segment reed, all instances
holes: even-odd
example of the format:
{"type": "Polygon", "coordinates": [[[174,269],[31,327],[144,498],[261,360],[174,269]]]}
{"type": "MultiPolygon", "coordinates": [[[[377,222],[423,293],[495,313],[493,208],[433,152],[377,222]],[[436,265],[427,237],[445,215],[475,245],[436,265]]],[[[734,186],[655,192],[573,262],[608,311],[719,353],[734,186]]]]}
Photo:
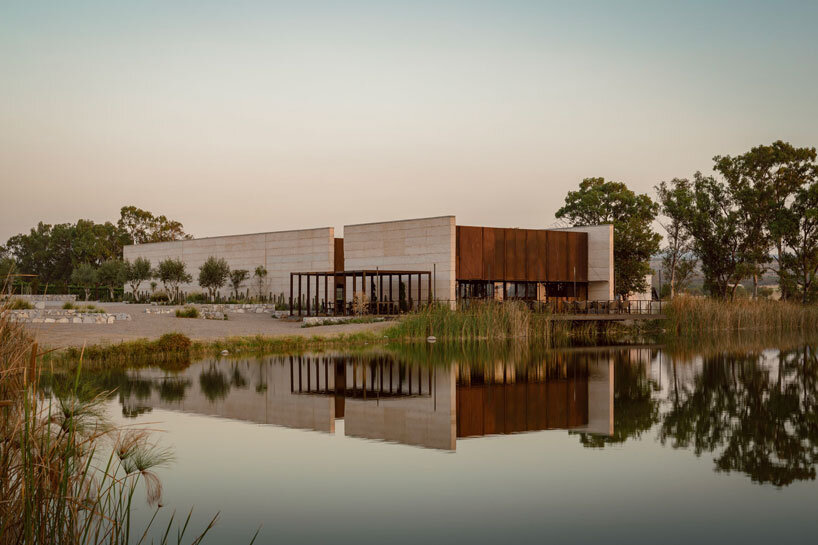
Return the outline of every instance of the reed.
{"type": "MultiPolygon", "coordinates": [[[[174,526],[175,515],[170,516],[166,527],[157,528],[158,506],[144,529],[132,526],[135,492],[144,488],[150,505],[156,505],[161,495],[161,484],[153,470],[171,461],[171,454],[153,443],[145,430],[113,428],[103,417],[102,405],[108,397],[100,395],[87,398],[77,395],[78,374],[73,389],[62,396],[44,396],[38,387],[40,355],[34,342],[20,325],[9,322],[5,308],[0,308],[0,475],[0,544],[23,543],[53,544],[74,543],[99,543],[122,544],[143,542],[152,530],[162,537],[159,543],[168,543],[171,537],[179,543],[185,539],[191,514],[172,536],[170,531],[174,526]]],[[[215,516],[202,533],[191,540],[198,544],[216,521],[215,516]]]]}
{"type": "Polygon", "coordinates": [[[818,332],[818,306],[791,302],[764,300],[747,300],[725,301],[698,297],[680,296],[673,299],[666,309],[667,319],[665,325],[667,335],[672,338],[701,337],[719,332],[730,333],[745,331],[770,332],[798,332],[807,333],[818,332]]]}

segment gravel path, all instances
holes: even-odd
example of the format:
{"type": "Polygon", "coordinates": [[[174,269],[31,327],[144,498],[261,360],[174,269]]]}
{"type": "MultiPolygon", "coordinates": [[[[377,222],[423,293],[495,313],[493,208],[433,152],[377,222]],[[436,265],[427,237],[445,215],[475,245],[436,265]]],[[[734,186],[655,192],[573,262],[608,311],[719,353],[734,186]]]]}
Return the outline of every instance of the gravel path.
{"type": "Polygon", "coordinates": [[[229,320],[223,321],[199,319],[181,319],[172,314],[145,314],[144,309],[149,305],[139,305],[116,303],[101,303],[106,311],[114,313],[123,312],[131,315],[133,321],[118,321],[113,324],[29,324],[25,325],[35,336],[39,345],[54,348],[118,342],[143,338],[155,339],[167,332],[180,332],[195,340],[214,339],[235,336],[263,335],[268,336],[300,335],[305,336],[320,335],[324,336],[382,329],[388,325],[384,323],[348,324],[302,328],[300,323],[274,319],[268,314],[244,314],[228,313],[229,320]]]}

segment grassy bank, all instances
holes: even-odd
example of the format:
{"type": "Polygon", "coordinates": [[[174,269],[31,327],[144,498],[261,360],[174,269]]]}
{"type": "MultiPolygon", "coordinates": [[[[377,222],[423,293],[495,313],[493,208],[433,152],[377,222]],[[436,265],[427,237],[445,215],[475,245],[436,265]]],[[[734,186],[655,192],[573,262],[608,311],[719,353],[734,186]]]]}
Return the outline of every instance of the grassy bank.
{"type": "Polygon", "coordinates": [[[729,333],[753,331],[757,332],[818,333],[818,305],[803,305],[799,303],[765,300],[747,300],[723,301],[706,298],[677,297],[670,302],[665,311],[667,319],[663,325],[667,338],[697,338],[719,333],[729,333]]]}
{"type": "Polygon", "coordinates": [[[150,364],[170,369],[187,366],[192,359],[218,355],[226,349],[230,355],[265,354],[277,354],[363,346],[386,341],[380,333],[364,332],[326,337],[318,336],[262,336],[230,337],[223,339],[203,341],[193,341],[180,333],[168,333],[156,340],[141,339],[112,344],[89,345],[83,348],[71,347],[47,355],[47,363],[63,369],[77,368],[80,359],[85,370],[150,364]]]}
{"type": "Polygon", "coordinates": [[[423,339],[430,335],[444,341],[481,340],[496,341],[514,339],[522,339],[553,347],[642,340],[637,338],[655,329],[653,324],[635,324],[625,325],[614,322],[574,322],[556,319],[553,314],[531,311],[524,303],[515,302],[499,303],[487,302],[472,304],[465,308],[452,309],[447,306],[435,306],[407,316],[384,333],[392,339],[407,340],[423,339]]]}

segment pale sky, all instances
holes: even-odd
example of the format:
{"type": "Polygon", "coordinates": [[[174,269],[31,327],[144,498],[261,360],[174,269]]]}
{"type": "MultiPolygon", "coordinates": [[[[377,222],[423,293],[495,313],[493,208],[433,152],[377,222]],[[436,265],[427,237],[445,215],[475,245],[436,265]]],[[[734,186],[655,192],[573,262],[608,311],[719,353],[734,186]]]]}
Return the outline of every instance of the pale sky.
{"type": "Polygon", "coordinates": [[[818,2],[553,2],[539,1],[387,2],[166,2],[11,2],[0,0],[0,242],[38,223],[116,220],[121,205],[133,205],[180,220],[189,233],[200,236],[331,226],[403,218],[456,214],[458,223],[547,228],[566,194],[585,177],[605,176],[645,193],[661,180],[709,169],[715,154],[738,154],[753,146],[782,139],[800,146],[818,146],[818,2]]]}

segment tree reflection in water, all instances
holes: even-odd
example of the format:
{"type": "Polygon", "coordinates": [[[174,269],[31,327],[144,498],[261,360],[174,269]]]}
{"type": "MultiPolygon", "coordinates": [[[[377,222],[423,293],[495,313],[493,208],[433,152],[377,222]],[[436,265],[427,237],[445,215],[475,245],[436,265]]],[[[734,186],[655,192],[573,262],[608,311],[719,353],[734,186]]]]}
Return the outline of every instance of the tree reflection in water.
{"type": "Polygon", "coordinates": [[[655,395],[660,389],[658,384],[648,376],[647,365],[643,362],[634,363],[628,359],[626,351],[615,351],[611,354],[614,361],[614,392],[613,435],[605,435],[571,432],[577,434],[583,446],[593,448],[603,448],[607,445],[620,444],[632,438],[639,438],[660,421],[660,401],[655,395]]]}
{"type": "Polygon", "coordinates": [[[724,472],[738,471],[748,475],[754,482],[785,486],[795,481],[816,479],[815,465],[818,461],[818,400],[816,396],[816,379],[818,368],[814,349],[808,346],[799,349],[779,352],[772,363],[765,363],[763,354],[731,355],[721,354],[704,359],[702,369],[688,385],[673,381],[669,397],[669,409],[662,420],[658,436],[663,444],[669,444],[674,448],[692,448],[697,456],[707,452],[715,452],[715,471],[724,472]]]}
{"type": "Polygon", "coordinates": [[[199,376],[199,383],[202,392],[209,401],[214,402],[225,398],[231,387],[230,383],[227,378],[224,372],[220,370],[217,363],[212,362],[207,369],[204,369],[199,376]]]}

